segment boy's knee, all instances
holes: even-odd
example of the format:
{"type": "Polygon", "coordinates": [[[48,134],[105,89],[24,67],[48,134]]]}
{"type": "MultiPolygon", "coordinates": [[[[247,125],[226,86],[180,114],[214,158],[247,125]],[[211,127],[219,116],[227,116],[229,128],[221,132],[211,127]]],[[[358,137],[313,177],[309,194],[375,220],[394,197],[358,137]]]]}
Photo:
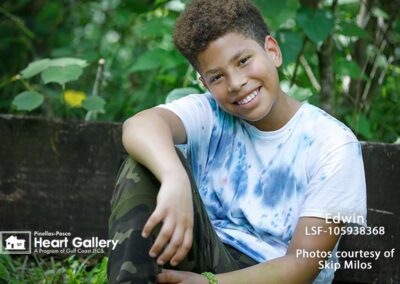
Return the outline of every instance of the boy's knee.
{"type": "Polygon", "coordinates": [[[154,175],[150,170],[140,163],[135,160],[131,157],[128,157],[125,164],[127,168],[127,170],[125,174],[128,179],[132,179],[133,180],[137,183],[142,180],[149,181],[147,182],[155,183],[153,182],[159,183],[155,176],[154,175]]]}

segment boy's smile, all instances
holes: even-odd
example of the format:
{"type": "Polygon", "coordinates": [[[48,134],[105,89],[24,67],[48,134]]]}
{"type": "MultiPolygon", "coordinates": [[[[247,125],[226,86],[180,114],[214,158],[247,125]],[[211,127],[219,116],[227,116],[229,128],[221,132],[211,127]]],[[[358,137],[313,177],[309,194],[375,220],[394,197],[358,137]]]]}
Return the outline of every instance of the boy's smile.
{"type": "Polygon", "coordinates": [[[243,119],[260,129],[265,131],[278,129],[284,125],[296,111],[298,107],[294,110],[295,102],[285,95],[280,87],[278,74],[276,68],[280,66],[282,62],[279,46],[271,36],[266,36],[264,48],[254,40],[238,33],[231,32],[211,42],[206,50],[200,53],[197,59],[203,83],[209,90],[217,102],[225,111],[243,119]]]}

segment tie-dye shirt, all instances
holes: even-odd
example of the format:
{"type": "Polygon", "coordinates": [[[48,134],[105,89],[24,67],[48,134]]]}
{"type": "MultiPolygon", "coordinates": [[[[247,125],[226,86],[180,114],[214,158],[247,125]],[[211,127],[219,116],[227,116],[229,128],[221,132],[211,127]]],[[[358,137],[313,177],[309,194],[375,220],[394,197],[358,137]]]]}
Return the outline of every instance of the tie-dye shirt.
{"type": "MultiPolygon", "coordinates": [[[[174,112],[183,122],[187,136],[187,156],[201,196],[216,232],[223,242],[230,245],[259,262],[264,262],[285,255],[299,218],[303,216],[310,216],[326,218],[327,214],[346,216],[366,216],[365,178],[360,145],[353,133],[343,124],[320,109],[305,102],[285,126],[276,131],[264,132],[244,121],[223,111],[209,93],[191,95],[161,106],[174,112]]],[[[325,269],[320,274],[315,282],[326,283],[328,279],[332,280],[334,271],[325,269]]]]}

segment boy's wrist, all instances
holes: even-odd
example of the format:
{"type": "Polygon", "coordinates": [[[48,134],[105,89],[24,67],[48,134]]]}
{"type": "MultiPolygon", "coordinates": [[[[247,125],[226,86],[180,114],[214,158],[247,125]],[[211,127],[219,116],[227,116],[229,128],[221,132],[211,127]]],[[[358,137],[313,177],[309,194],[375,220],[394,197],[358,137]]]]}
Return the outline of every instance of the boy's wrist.
{"type": "Polygon", "coordinates": [[[162,183],[171,181],[174,182],[186,182],[190,180],[186,171],[183,167],[173,169],[169,169],[166,171],[165,171],[162,173],[160,182],[162,182],[162,183]]]}
{"type": "Polygon", "coordinates": [[[204,272],[200,274],[205,277],[207,280],[209,284],[218,284],[218,281],[216,275],[210,272],[204,272]]]}

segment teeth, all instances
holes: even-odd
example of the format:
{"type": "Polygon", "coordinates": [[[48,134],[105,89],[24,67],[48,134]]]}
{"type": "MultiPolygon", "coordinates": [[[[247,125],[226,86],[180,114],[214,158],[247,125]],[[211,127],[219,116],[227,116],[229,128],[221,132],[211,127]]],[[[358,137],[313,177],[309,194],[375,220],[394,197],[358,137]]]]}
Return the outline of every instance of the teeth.
{"type": "Polygon", "coordinates": [[[258,89],[257,89],[248,96],[241,100],[237,102],[240,105],[246,104],[247,103],[254,99],[257,95],[258,93],[258,89]]]}

